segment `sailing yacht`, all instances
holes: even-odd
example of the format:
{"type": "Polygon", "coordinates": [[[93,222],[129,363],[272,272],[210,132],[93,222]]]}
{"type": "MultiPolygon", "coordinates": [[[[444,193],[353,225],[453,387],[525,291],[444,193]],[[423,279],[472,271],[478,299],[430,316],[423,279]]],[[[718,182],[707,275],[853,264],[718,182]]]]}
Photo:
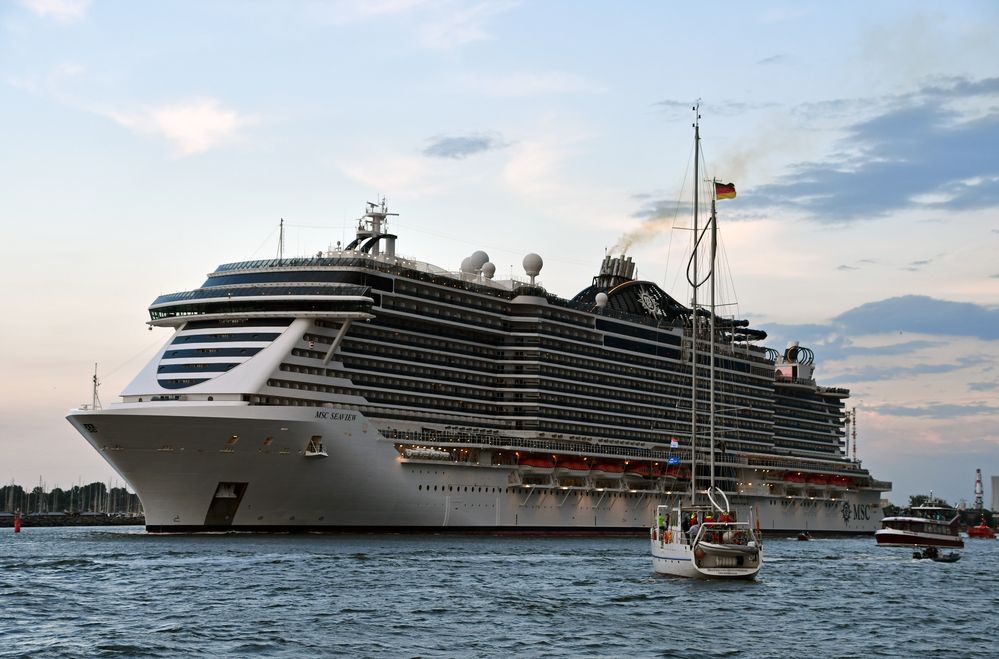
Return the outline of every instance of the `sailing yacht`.
{"type": "MultiPolygon", "coordinates": [[[[695,385],[692,389],[692,461],[696,467],[698,445],[696,373],[700,364],[697,346],[701,336],[698,327],[698,288],[709,282],[708,342],[709,346],[709,486],[704,494],[709,505],[699,505],[699,494],[695,479],[691,480],[690,505],[684,506],[679,494],[671,504],[657,506],[655,520],[650,532],[651,552],[654,569],[658,574],[700,578],[746,579],[755,577],[763,564],[762,533],[748,521],[737,521],[726,494],[715,483],[715,423],[717,410],[715,398],[715,348],[717,343],[715,297],[715,259],[717,240],[717,223],[716,202],[718,198],[731,198],[736,195],[733,184],[722,184],[715,180],[712,186],[711,214],[709,224],[701,231],[698,227],[698,192],[695,183],[693,248],[687,277],[693,291],[692,338],[692,370],[695,374],[695,385]],[[697,278],[698,249],[705,232],[710,232],[709,273],[702,279],[697,278]]],[[[699,118],[698,113],[694,124],[695,134],[694,179],[698,182],[700,149],[699,118]]]]}

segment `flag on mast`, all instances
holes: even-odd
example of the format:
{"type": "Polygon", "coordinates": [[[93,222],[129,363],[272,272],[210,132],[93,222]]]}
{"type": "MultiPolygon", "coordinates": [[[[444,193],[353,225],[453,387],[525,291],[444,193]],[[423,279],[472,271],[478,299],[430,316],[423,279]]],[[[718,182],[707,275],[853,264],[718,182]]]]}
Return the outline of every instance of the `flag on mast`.
{"type": "Polygon", "coordinates": [[[728,199],[736,197],[736,190],[733,183],[723,183],[715,182],[715,187],[716,199],[728,199]]]}

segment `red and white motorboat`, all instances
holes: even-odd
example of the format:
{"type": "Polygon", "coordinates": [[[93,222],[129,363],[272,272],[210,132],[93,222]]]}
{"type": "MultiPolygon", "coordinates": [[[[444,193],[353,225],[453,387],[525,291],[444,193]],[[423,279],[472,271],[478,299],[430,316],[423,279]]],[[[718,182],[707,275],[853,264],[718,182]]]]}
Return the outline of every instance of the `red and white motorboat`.
{"type": "Polygon", "coordinates": [[[882,519],[882,528],[874,533],[878,545],[893,545],[939,547],[963,547],[964,543],[959,533],[960,518],[956,510],[948,507],[922,505],[911,508],[907,514],[882,519]]]}

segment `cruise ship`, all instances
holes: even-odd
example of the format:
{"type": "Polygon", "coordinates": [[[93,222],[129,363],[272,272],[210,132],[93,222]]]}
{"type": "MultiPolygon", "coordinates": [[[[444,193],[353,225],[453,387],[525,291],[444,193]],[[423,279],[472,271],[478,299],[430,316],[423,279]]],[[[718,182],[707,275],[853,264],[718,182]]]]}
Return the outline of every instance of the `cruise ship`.
{"type": "Polygon", "coordinates": [[[141,497],[148,531],[330,531],[568,533],[645,532],[657,506],[680,494],[702,493],[711,481],[724,491],[738,515],[753,515],[764,531],[873,533],[881,520],[880,494],[891,488],[847,456],[847,390],[816,384],[812,351],[796,344],[779,351],[760,345],[767,335],[742,321],[717,317],[709,324],[654,283],[637,279],[631,257],[607,255],[590,283],[569,300],[549,292],[537,282],[544,261],[534,253],[523,258],[524,276],[499,281],[487,254],[476,250],[453,271],[398,254],[386,203],[367,204],[353,240],[305,258],[281,258],[221,264],[198,289],[161,296],[149,306],[149,326],[171,328],[173,335],[109,407],[72,409],[67,419],[141,497]],[[714,383],[714,442],[707,441],[709,387],[714,383]]]}

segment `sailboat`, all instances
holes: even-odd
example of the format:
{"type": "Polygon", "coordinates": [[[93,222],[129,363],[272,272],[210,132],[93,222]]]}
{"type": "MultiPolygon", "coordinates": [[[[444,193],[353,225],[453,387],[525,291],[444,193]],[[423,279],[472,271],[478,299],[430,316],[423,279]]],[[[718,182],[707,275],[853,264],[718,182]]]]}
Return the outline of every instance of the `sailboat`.
{"type": "Polygon", "coordinates": [[[700,149],[699,120],[699,106],[695,106],[694,205],[694,246],[687,278],[693,288],[693,312],[691,316],[691,348],[694,386],[692,392],[691,451],[696,460],[698,430],[697,425],[698,315],[697,293],[700,286],[710,281],[709,334],[709,436],[710,484],[706,492],[707,505],[698,502],[696,464],[692,465],[691,489],[689,503],[685,505],[680,495],[671,503],[657,506],[655,519],[650,530],[651,555],[654,569],[658,574],[696,578],[729,579],[751,579],[757,575],[763,564],[762,537],[757,520],[755,528],[752,521],[738,521],[726,494],[715,483],[715,345],[717,338],[715,323],[715,281],[714,264],[717,241],[716,199],[735,197],[734,186],[713,181],[710,225],[698,231],[698,172],[700,149]],[[697,251],[704,233],[710,230],[710,274],[702,281],[697,278],[697,251]]]}

